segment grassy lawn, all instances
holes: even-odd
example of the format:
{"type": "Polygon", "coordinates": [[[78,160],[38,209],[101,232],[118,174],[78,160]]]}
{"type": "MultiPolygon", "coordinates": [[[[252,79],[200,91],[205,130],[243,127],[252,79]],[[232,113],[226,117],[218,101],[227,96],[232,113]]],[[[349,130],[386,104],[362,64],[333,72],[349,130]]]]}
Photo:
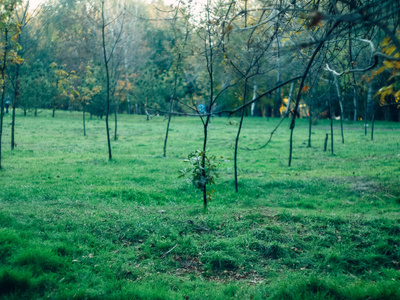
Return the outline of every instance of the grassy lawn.
{"type": "MultiPolygon", "coordinates": [[[[234,192],[233,160],[223,165],[215,187],[215,196],[206,212],[202,209],[202,194],[178,175],[188,154],[202,146],[202,124],[197,118],[176,117],[172,119],[167,158],[161,156],[167,120],[160,116],[147,122],[144,116],[119,115],[119,138],[112,142],[114,160],[108,162],[104,120],[94,119],[87,122],[87,137],[83,136],[81,113],[57,112],[53,119],[50,111],[43,111],[36,117],[24,117],[18,112],[16,130],[17,149],[10,151],[10,115],[5,116],[2,169],[0,175],[0,299],[235,299],[400,299],[400,123],[376,122],[374,140],[364,134],[363,123],[345,122],[345,145],[340,142],[339,121],[335,121],[335,155],[323,151],[325,134],[330,133],[329,120],[322,120],[313,128],[312,147],[307,148],[308,120],[299,120],[295,132],[293,166],[288,168],[289,120],[284,122],[268,147],[258,151],[239,150],[239,193],[234,192]]],[[[209,150],[214,154],[232,158],[237,126],[230,125],[227,118],[214,118],[210,128],[209,150]]],[[[254,148],[265,143],[278,119],[247,118],[244,124],[240,147],[254,148]]]]}

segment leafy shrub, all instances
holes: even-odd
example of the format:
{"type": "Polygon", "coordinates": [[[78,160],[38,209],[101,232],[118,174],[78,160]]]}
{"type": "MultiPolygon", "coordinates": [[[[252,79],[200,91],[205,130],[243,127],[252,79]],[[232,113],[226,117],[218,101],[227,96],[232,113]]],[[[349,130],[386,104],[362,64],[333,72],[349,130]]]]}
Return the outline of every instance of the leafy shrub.
{"type": "MultiPolygon", "coordinates": [[[[214,155],[208,156],[206,151],[197,150],[189,154],[187,159],[183,160],[191,165],[189,167],[179,171],[182,172],[178,178],[187,177],[187,182],[193,184],[197,188],[204,191],[206,186],[210,184],[215,184],[215,180],[219,175],[218,168],[220,163],[229,161],[221,156],[218,158],[214,155]]],[[[214,190],[210,191],[212,192],[207,192],[207,199],[210,201],[212,198],[214,190]]]]}

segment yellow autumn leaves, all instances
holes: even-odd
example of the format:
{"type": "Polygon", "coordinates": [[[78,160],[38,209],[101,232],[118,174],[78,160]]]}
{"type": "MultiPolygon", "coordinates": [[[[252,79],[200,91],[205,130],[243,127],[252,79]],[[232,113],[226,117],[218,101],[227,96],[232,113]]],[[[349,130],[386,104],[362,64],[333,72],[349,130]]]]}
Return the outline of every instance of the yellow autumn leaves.
{"type": "MultiPolygon", "coordinates": [[[[378,75],[385,71],[391,71],[391,75],[388,80],[392,80],[397,75],[400,70],[400,61],[387,59],[383,61],[383,66],[377,70],[373,72],[371,78],[366,78],[367,83],[374,78],[374,76],[378,75]]],[[[395,102],[399,102],[400,93],[400,89],[397,90],[395,83],[393,83],[388,86],[384,86],[378,90],[375,96],[376,97],[380,96],[380,104],[385,106],[386,101],[386,97],[393,95],[395,102]]],[[[400,57],[399,49],[394,45],[392,41],[389,37],[385,37],[380,45],[382,48],[382,53],[388,56],[392,56],[395,59],[399,59],[400,57]]],[[[399,34],[400,37],[400,31],[399,34]]]]}

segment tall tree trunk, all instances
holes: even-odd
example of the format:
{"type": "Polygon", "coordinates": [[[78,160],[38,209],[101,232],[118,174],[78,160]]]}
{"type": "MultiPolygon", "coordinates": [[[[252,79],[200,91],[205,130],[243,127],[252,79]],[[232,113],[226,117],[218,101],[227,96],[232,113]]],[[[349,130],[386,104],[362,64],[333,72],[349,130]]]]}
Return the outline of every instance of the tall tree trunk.
{"type": "MultiPolygon", "coordinates": [[[[357,121],[358,109],[357,93],[357,89],[355,85],[353,88],[353,99],[354,109],[354,113],[353,120],[356,121],[357,121]]],[[[354,74],[353,72],[353,76],[355,76],[354,74]]]]}
{"type": "Polygon", "coordinates": [[[9,29],[5,28],[5,46],[3,60],[3,64],[1,70],[1,78],[3,82],[2,87],[1,101],[0,108],[1,112],[0,113],[0,170],[2,167],[2,138],[3,129],[4,109],[4,101],[5,95],[6,79],[5,74],[7,65],[6,62],[7,62],[8,44],[8,30],[9,29]]]}
{"type": "Polygon", "coordinates": [[[86,136],[86,132],[85,119],[85,113],[86,115],[85,109],[85,105],[83,105],[83,124],[84,136],[86,136]]]}
{"type": "Polygon", "coordinates": [[[311,147],[311,143],[312,127],[312,109],[313,99],[314,98],[310,97],[309,108],[309,132],[308,145],[309,149],[311,147]]]}
{"type": "MultiPolygon", "coordinates": [[[[13,150],[16,145],[15,138],[15,126],[16,108],[19,104],[20,94],[20,82],[19,78],[20,74],[20,70],[21,64],[17,62],[15,72],[15,83],[14,98],[12,104],[13,107],[12,116],[11,141],[11,150],[13,150]]],[[[26,25],[26,19],[28,11],[29,5],[29,1],[28,1],[23,12],[23,16],[22,17],[20,30],[22,31],[22,30],[26,25]]],[[[17,40],[18,44],[21,44],[21,32],[20,32],[17,40]]],[[[21,50],[17,50],[16,55],[23,54],[21,54],[21,50]]]]}
{"type": "Polygon", "coordinates": [[[18,63],[16,67],[15,78],[15,84],[14,97],[12,105],[13,105],[12,118],[11,138],[11,150],[14,150],[15,144],[15,114],[16,106],[17,106],[19,102],[19,98],[20,92],[19,93],[20,88],[19,73],[20,69],[20,65],[18,63]]]}
{"type": "MultiPolygon", "coordinates": [[[[239,124],[238,130],[235,142],[234,157],[234,169],[235,187],[235,191],[238,192],[238,181],[237,162],[237,156],[239,140],[242,127],[245,113],[245,109],[242,109],[241,114],[241,118],[239,124]]],[[[246,103],[247,93],[247,76],[244,83],[243,106],[246,103]]]]}
{"type": "MultiPolygon", "coordinates": [[[[257,96],[257,83],[254,82],[253,85],[253,101],[257,96]]],[[[251,115],[253,118],[255,114],[255,110],[256,104],[254,101],[251,105],[251,115]]]]}
{"type": "Polygon", "coordinates": [[[364,123],[365,133],[365,137],[367,134],[368,119],[369,115],[369,107],[372,100],[372,96],[373,92],[372,88],[372,84],[370,84],[368,88],[367,97],[365,105],[364,123]]]}
{"type": "MultiPolygon", "coordinates": [[[[182,51],[179,51],[179,53],[176,59],[176,65],[174,73],[174,83],[173,92],[171,97],[169,111],[168,120],[163,150],[163,157],[166,157],[167,144],[168,140],[169,130],[171,120],[173,111],[173,107],[175,99],[177,96],[178,76],[180,69],[181,63],[183,59],[182,51]]],[[[187,26],[184,42],[183,45],[184,48],[186,46],[189,35],[189,30],[187,26]]],[[[175,23],[173,23],[173,26],[175,26],[175,23]]],[[[211,113],[211,107],[209,112],[211,113]]]]}
{"type": "MultiPolygon", "coordinates": [[[[55,113],[57,105],[57,95],[56,95],[53,101],[52,114],[52,118],[56,117],[55,116],[55,113]]],[[[59,81],[57,77],[56,82],[56,89],[58,90],[59,81]]]]}
{"type": "Polygon", "coordinates": [[[340,107],[341,111],[340,119],[341,131],[342,144],[344,144],[344,136],[343,121],[343,104],[341,100],[339,100],[340,107]]]}
{"type": "Polygon", "coordinates": [[[293,130],[290,131],[290,136],[289,151],[289,160],[288,165],[290,168],[292,159],[293,147],[293,130]]]}
{"type": "MultiPolygon", "coordinates": [[[[210,89],[208,111],[211,112],[212,107],[214,103],[214,75],[213,66],[214,62],[213,59],[214,57],[212,41],[211,37],[210,22],[208,22],[206,31],[207,37],[205,40],[205,51],[206,55],[207,69],[209,77],[210,89]]],[[[208,126],[210,119],[211,114],[207,114],[205,123],[202,116],[203,124],[203,130],[204,134],[203,143],[202,167],[202,175],[204,179],[206,176],[205,164],[206,156],[206,148],[208,137],[208,126]]],[[[207,209],[207,184],[204,184],[203,191],[203,203],[204,209],[207,209]]],[[[207,17],[210,21],[210,11],[211,10],[207,9],[207,17]]],[[[207,8],[209,8],[210,0],[207,0],[207,8]]]]}
{"type": "Polygon", "coordinates": [[[108,150],[108,154],[109,160],[112,160],[111,144],[110,140],[109,125],[110,102],[110,78],[108,64],[108,60],[106,51],[105,38],[105,27],[104,4],[104,0],[102,0],[101,5],[102,3],[102,39],[103,53],[105,66],[106,74],[106,89],[107,93],[106,118],[106,130],[107,138],[108,150]]]}
{"type": "Polygon", "coordinates": [[[338,76],[334,75],[334,80],[336,88],[338,99],[340,107],[340,114],[341,132],[342,142],[344,145],[344,140],[343,123],[343,113],[344,115],[343,108],[343,103],[341,94],[340,90],[339,79],[338,81],[338,76]]]}
{"type": "Polygon", "coordinates": [[[11,136],[11,150],[14,150],[16,144],[15,141],[15,118],[16,110],[14,105],[13,104],[12,113],[12,119],[11,136]]]}
{"type": "Polygon", "coordinates": [[[167,124],[166,133],[164,141],[163,153],[163,157],[166,157],[166,153],[168,137],[170,124],[173,110],[173,103],[174,99],[172,98],[171,97],[170,104],[168,117],[168,121],[167,124]]]}
{"type": "Polygon", "coordinates": [[[292,143],[293,133],[295,126],[296,115],[299,107],[300,101],[301,96],[305,81],[306,77],[317,54],[320,50],[324,43],[326,38],[330,36],[339,23],[337,21],[325,34],[325,36],[319,43],[308,62],[300,83],[299,90],[297,95],[296,100],[294,111],[290,127],[291,134],[290,135],[290,148],[288,165],[291,166],[292,156],[292,143]]]}
{"type": "MultiPolygon", "coordinates": [[[[281,62],[280,47],[280,43],[279,34],[277,34],[277,58],[278,62],[277,71],[277,83],[275,84],[279,85],[281,82],[281,62]]],[[[276,92],[276,101],[274,109],[274,117],[276,117],[280,115],[280,108],[282,104],[281,89],[282,88],[278,88],[276,92]]]]}
{"type": "Polygon", "coordinates": [[[114,141],[118,140],[117,139],[117,117],[118,111],[118,107],[116,104],[115,113],[115,126],[114,137],[114,141]]]}
{"type": "MultiPolygon", "coordinates": [[[[202,166],[202,175],[204,179],[206,177],[205,166],[206,147],[208,136],[208,125],[209,117],[208,115],[205,123],[203,127],[204,134],[203,143],[203,147],[202,166]]],[[[208,185],[204,184],[203,189],[203,206],[205,210],[207,207],[207,186],[208,185]]]]}
{"type": "MultiPolygon", "coordinates": [[[[356,83],[355,74],[356,73],[352,72],[353,86],[353,98],[354,112],[353,119],[355,123],[357,120],[358,110],[357,91],[356,83]]],[[[349,47],[350,65],[350,71],[353,67],[353,63],[352,46],[351,30],[349,30],[349,47]]],[[[350,25],[351,27],[351,22],[350,25]]]]}
{"type": "Polygon", "coordinates": [[[371,141],[373,141],[374,135],[374,131],[375,115],[375,107],[376,106],[372,105],[372,117],[371,132],[371,141]]]}
{"type": "MultiPolygon", "coordinates": [[[[331,78],[330,76],[329,83],[329,103],[330,117],[330,121],[331,139],[331,153],[333,156],[334,152],[334,147],[333,130],[333,116],[332,101],[331,84],[331,78]]],[[[329,75],[332,76],[334,75],[329,75]]]]}
{"type": "MultiPolygon", "coordinates": [[[[170,105],[169,109],[168,120],[164,142],[163,153],[163,157],[166,157],[167,143],[168,139],[169,131],[170,124],[173,111],[174,99],[175,101],[177,87],[178,71],[179,70],[176,70],[174,76],[174,85],[173,92],[171,96],[170,105]]],[[[177,68],[178,68],[180,57],[181,54],[178,55],[178,59],[177,68]]]]}

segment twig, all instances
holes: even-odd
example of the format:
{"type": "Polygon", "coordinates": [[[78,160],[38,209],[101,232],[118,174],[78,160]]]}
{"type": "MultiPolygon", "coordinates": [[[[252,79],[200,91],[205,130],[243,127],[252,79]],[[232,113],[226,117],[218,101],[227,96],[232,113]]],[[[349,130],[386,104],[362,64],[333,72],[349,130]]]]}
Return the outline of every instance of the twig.
{"type": "Polygon", "coordinates": [[[164,258],[178,246],[178,244],[176,244],[176,245],[169,250],[170,251],[165,252],[162,256],[162,258],[164,258]]]}

